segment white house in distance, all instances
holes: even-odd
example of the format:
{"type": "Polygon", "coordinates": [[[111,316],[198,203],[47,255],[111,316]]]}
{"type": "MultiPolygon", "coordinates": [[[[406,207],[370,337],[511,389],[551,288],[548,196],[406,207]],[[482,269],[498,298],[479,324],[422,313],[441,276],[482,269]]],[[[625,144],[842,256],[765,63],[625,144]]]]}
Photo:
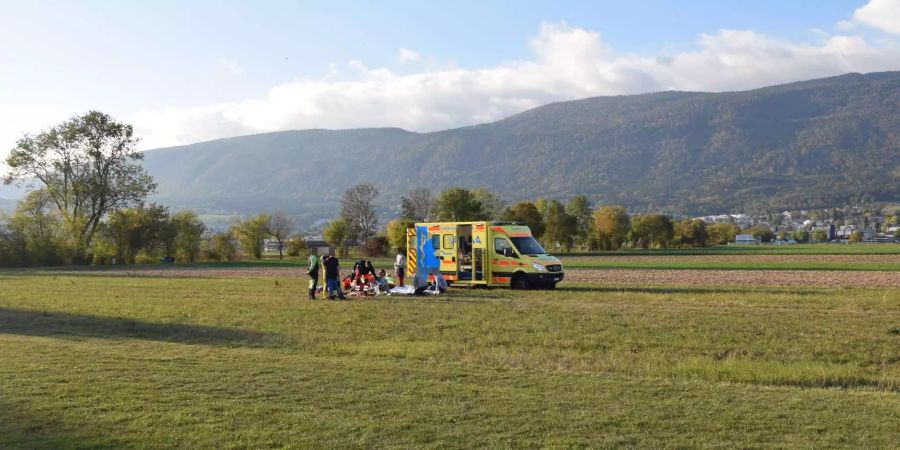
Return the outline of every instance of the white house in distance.
{"type": "Polygon", "coordinates": [[[735,245],[761,245],[761,239],[750,234],[738,234],[735,238],[735,245]]]}

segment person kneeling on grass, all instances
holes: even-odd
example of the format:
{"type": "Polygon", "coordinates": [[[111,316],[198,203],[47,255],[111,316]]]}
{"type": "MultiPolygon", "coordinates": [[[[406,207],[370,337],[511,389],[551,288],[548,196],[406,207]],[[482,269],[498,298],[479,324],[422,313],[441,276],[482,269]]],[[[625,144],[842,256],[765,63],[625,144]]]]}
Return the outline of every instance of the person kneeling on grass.
{"type": "Polygon", "coordinates": [[[414,295],[420,295],[430,294],[434,295],[446,292],[448,285],[442,274],[438,272],[434,276],[434,283],[428,281],[428,276],[419,272],[413,277],[414,295]]]}

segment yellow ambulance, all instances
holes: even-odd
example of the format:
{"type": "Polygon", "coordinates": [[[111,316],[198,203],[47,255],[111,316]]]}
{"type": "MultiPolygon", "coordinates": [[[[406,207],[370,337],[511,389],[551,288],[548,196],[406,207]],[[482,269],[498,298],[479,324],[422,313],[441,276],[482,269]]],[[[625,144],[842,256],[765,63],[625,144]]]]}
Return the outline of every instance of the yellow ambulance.
{"type": "Polygon", "coordinates": [[[432,276],[440,272],[448,282],[463,285],[508,286],[514,289],[546,288],[552,289],[565,277],[560,260],[548,254],[532,235],[528,226],[512,222],[486,222],[458,222],[418,223],[407,230],[407,274],[411,279],[417,272],[432,276]]]}

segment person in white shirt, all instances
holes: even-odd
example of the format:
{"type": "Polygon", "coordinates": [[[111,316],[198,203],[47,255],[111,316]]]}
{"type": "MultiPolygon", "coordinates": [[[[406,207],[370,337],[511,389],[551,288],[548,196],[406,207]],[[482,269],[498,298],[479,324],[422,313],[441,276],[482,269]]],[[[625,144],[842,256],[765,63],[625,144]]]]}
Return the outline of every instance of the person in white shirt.
{"type": "Polygon", "coordinates": [[[398,249],[394,266],[398,282],[398,286],[404,286],[404,278],[406,267],[406,259],[405,255],[402,250],[403,249],[398,249]]]}

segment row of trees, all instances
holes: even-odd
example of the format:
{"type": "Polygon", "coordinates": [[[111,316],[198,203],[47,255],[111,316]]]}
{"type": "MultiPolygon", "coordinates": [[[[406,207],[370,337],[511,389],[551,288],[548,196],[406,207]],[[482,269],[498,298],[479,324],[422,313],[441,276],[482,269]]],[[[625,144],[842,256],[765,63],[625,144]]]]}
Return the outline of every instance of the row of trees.
{"type": "MultiPolygon", "coordinates": [[[[151,263],[166,258],[192,263],[199,260],[226,261],[234,259],[240,250],[250,258],[262,258],[265,239],[273,239],[279,243],[279,258],[286,252],[296,257],[306,250],[305,238],[293,235],[293,221],[283,213],[263,214],[236,221],[226,232],[214,232],[208,229],[193,211],[182,211],[172,214],[165,206],[151,204],[113,210],[97,227],[89,248],[90,261],[95,264],[122,264],[151,263]]],[[[63,265],[73,263],[79,248],[62,215],[49,206],[48,196],[42,189],[31,192],[18,206],[15,213],[5,218],[5,225],[0,228],[0,266],[10,267],[63,265]]]]}
{"type": "MultiPolygon", "coordinates": [[[[34,188],[19,204],[12,215],[0,217],[0,266],[38,266],[93,263],[135,263],[154,262],[164,257],[192,263],[198,259],[231,260],[239,248],[256,258],[262,257],[264,239],[272,238],[279,242],[280,257],[293,230],[293,221],[283,213],[265,214],[238,221],[226,232],[211,233],[192,210],[172,213],[164,206],[146,203],[147,196],[155,190],[156,184],[139,163],[143,156],[135,147],[138,141],[131,126],[114,120],[106,114],[93,111],[74,118],[36,135],[26,135],[20,139],[5,161],[9,169],[2,179],[7,184],[14,183],[34,188]]],[[[287,250],[298,255],[306,245],[304,239],[294,239],[287,250]]]]}
{"type": "Polygon", "coordinates": [[[143,204],[148,194],[155,190],[156,184],[139,163],[143,155],[136,151],[137,140],[131,126],[114,120],[107,115],[94,110],[82,116],[76,117],[36,135],[26,135],[19,140],[6,159],[8,170],[4,177],[4,183],[28,184],[36,187],[18,207],[14,216],[6,220],[0,235],[0,264],[11,265],[57,263],[84,263],[92,261],[95,253],[106,244],[95,241],[101,235],[108,239],[116,239],[113,235],[124,218],[115,214],[143,204]]]}
{"type": "Polygon", "coordinates": [[[593,208],[586,196],[576,196],[563,203],[556,200],[542,198],[510,204],[496,194],[482,188],[472,190],[456,187],[443,191],[436,196],[427,188],[414,189],[401,199],[400,217],[387,223],[382,236],[376,236],[377,223],[374,200],[378,191],[368,185],[357,185],[344,194],[342,216],[327,225],[323,234],[325,239],[345,254],[349,243],[357,239],[371,255],[388,248],[404,248],[406,240],[406,229],[416,222],[501,220],[521,222],[529,226],[534,236],[548,248],[569,251],[575,248],[597,250],[612,250],[628,246],[648,248],[678,246],[699,247],[730,242],[740,230],[735,224],[709,224],[697,219],[674,220],[662,214],[628,215],[624,207],[611,205],[593,208]]]}

